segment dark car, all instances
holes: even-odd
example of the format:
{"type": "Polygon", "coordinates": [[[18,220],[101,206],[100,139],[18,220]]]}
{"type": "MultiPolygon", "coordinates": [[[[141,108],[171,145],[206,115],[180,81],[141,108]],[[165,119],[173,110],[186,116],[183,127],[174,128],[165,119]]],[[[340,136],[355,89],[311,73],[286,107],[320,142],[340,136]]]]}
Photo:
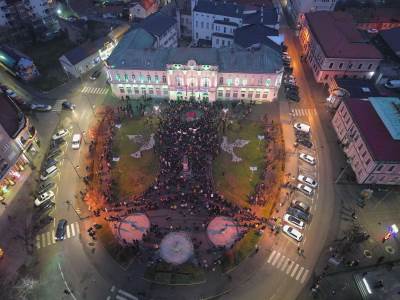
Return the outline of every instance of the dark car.
{"type": "Polygon", "coordinates": [[[50,216],[47,215],[47,216],[41,219],[40,218],[39,224],[43,226],[46,225],[50,224],[52,222],[54,218],[50,216]]]}
{"type": "Polygon", "coordinates": [[[296,137],[300,139],[308,139],[310,138],[310,134],[308,133],[297,130],[295,132],[296,137]]]}
{"type": "Polygon", "coordinates": [[[62,101],[62,108],[68,110],[74,110],[76,107],[76,105],[68,101],[64,101],[63,103],[62,101]]]}
{"type": "Polygon", "coordinates": [[[42,169],[46,169],[54,165],[57,165],[59,161],[53,158],[49,158],[51,159],[47,159],[43,164],[42,169]]]}
{"type": "Polygon", "coordinates": [[[306,222],[309,222],[310,220],[310,216],[309,214],[302,211],[298,209],[293,207],[289,207],[287,210],[287,213],[306,222]]]}
{"type": "Polygon", "coordinates": [[[56,140],[52,140],[50,144],[50,148],[53,149],[57,148],[65,144],[67,142],[62,138],[60,138],[56,140]]]}
{"type": "Polygon", "coordinates": [[[55,159],[62,155],[62,151],[59,149],[54,149],[48,153],[47,158],[50,159],[55,159]]]}
{"type": "Polygon", "coordinates": [[[292,74],[293,72],[293,68],[289,66],[284,66],[285,73],[286,71],[288,74],[292,74]]]}
{"type": "Polygon", "coordinates": [[[300,95],[299,97],[298,93],[290,92],[286,94],[287,98],[293,101],[299,102],[300,100],[300,95]]]}
{"type": "Polygon", "coordinates": [[[100,76],[101,72],[101,70],[100,72],[99,70],[94,72],[90,75],[89,79],[91,80],[95,80],[100,76]]]}
{"type": "Polygon", "coordinates": [[[55,186],[55,183],[51,181],[49,181],[42,183],[38,188],[37,194],[42,194],[46,192],[55,186]]]}
{"type": "Polygon", "coordinates": [[[304,146],[308,148],[312,148],[313,145],[312,142],[307,139],[301,138],[296,138],[296,143],[297,143],[304,146]]]}
{"type": "Polygon", "coordinates": [[[67,220],[63,219],[59,220],[56,231],[55,237],[57,241],[60,240],[64,240],[65,238],[66,228],[68,223],[67,220]]]}
{"type": "Polygon", "coordinates": [[[54,207],[55,205],[55,203],[53,201],[49,200],[44,202],[39,206],[39,209],[43,210],[47,210],[54,207]]]}

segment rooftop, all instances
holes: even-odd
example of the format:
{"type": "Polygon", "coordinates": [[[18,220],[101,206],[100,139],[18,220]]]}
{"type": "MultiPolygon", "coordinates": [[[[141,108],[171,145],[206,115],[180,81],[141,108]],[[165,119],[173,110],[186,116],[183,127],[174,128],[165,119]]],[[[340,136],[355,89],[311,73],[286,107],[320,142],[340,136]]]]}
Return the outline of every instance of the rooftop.
{"type": "Polygon", "coordinates": [[[107,37],[102,37],[94,41],[88,42],[85,43],[67,52],[62,56],[65,56],[69,61],[69,62],[75,65],[76,64],[99,51],[103,47],[106,42],[111,41],[110,37],[105,36],[107,37]]]}
{"type": "Polygon", "coordinates": [[[257,10],[257,12],[249,14],[244,14],[243,17],[243,23],[246,24],[259,24],[270,25],[274,25],[278,23],[278,14],[277,9],[269,7],[262,7],[257,10]]]}
{"type": "Polygon", "coordinates": [[[395,28],[387,30],[381,31],[380,30],[379,34],[383,40],[384,40],[387,45],[393,52],[399,56],[400,56],[400,28],[395,28]]]}
{"type": "Polygon", "coordinates": [[[176,20],[175,19],[160,12],[155,12],[157,13],[152,14],[143,20],[139,25],[141,27],[147,31],[155,36],[160,37],[174,25],[176,24],[176,20]]]}
{"type": "Polygon", "coordinates": [[[319,43],[327,57],[334,58],[377,59],[381,59],[383,58],[379,51],[363,37],[356,27],[356,25],[351,15],[345,12],[339,12],[318,11],[305,14],[309,27],[313,35],[319,43]]]}
{"type": "MultiPolygon", "coordinates": [[[[359,129],[363,137],[366,144],[375,160],[379,161],[394,162],[392,161],[400,162],[400,140],[394,140],[376,111],[371,101],[351,98],[343,101],[350,113],[353,120],[359,129]]],[[[391,101],[383,99],[380,101],[391,101]]]]}
{"type": "Polygon", "coordinates": [[[142,49],[154,47],[153,46],[156,40],[156,38],[152,35],[142,28],[134,28],[126,33],[119,43],[117,45],[114,50],[115,51],[119,52],[123,52],[127,49],[142,49]]]}
{"type": "Polygon", "coordinates": [[[200,0],[199,0],[194,10],[197,12],[219,15],[227,16],[237,18],[242,18],[243,6],[234,3],[223,1],[200,0]]]}
{"type": "Polygon", "coordinates": [[[122,69],[164,70],[167,64],[185,64],[191,59],[195,60],[198,64],[213,65],[219,66],[220,72],[228,72],[237,73],[241,72],[254,73],[272,73],[282,69],[282,62],[280,54],[274,50],[263,45],[260,49],[252,51],[243,49],[223,48],[218,49],[214,48],[170,48],[148,49],[139,49],[127,48],[122,51],[117,51],[118,47],[112,53],[106,62],[111,68],[122,69]]]}
{"type": "Polygon", "coordinates": [[[6,96],[0,92],[0,124],[11,138],[15,138],[19,133],[25,124],[25,116],[16,105],[15,103],[6,96]]]}
{"type": "Polygon", "coordinates": [[[252,25],[247,25],[237,29],[234,34],[234,43],[244,48],[250,47],[256,44],[263,44],[279,52],[281,51],[281,46],[276,43],[267,37],[272,36],[278,36],[279,34],[278,30],[259,24],[254,24],[252,25]]]}
{"type": "Polygon", "coordinates": [[[360,79],[340,78],[336,78],[338,79],[335,79],[337,86],[348,91],[351,98],[353,98],[366,99],[370,97],[381,96],[381,95],[379,91],[376,87],[373,81],[370,80],[360,79]]]}
{"type": "Polygon", "coordinates": [[[386,128],[389,132],[393,139],[400,141],[400,99],[393,97],[372,97],[368,99],[372,104],[375,110],[385,125],[386,128]]]}

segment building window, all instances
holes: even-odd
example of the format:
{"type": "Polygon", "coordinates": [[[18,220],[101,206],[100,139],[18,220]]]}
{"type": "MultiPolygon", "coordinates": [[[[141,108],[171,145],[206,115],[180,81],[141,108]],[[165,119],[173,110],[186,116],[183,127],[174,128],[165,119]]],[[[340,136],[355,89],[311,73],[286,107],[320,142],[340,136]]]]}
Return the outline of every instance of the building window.
{"type": "Polygon", "coordinates": [[[365,150],[363,154],[362,153],[362,158],[364,158],[367,152],[365,150]]]}
{"type": "Polygon", "coordinates": [[[128,82],[129,81],[129,77],[128,74],[125,73],[124,76],[125,82],[128,82]]]}
{"type": "Polygon", "coordinates": [[[223,84],[224,80],[223,77],[220,77],[219,80],[219,84],[223,84]]]}
{"type": "Polygon", "coordinates": [[[125,92],[125,91],[123,87],[119,87],[119,89],[120,93],[124,94],[125,92]]]}
{"type": "Polygon", "coordinates": [[[167,88],[164,88],[163,91],[164,96],[168,96],[169,93],[167,88]]]}
{"type": "Polygon", "coordinates": [[[225,93],[225,97],[228,98],[230,98],[230,92],[228,89],[225,93]]]}
{"type": "Polygon", "coordinates": [[[235,86],[238,86],[240,83],[240,79],[239,78],[235,78],[235,86]]]}
{"type": "Polygon", "coordinates": [[[121,81],[121,78],[119,74],[117,73],[115,74],[115,78],[117,81],[121,81]]]}
{"type": "Polygon", "coordinates": [[[146,95],[146,88],[142,87],[141,90],[142,95],[146,95]]]}
{"type": "Polygon", "coordinates": [[[149,75],[147,75],[147,82],[150,83],[151,81],[151,76],[149,75]]]}
{"type": "Polygon", "coordinates": [[[156,88],[156,95],[160,96],[161,95],[161,91],[160,88],[156,88]]]}
{"type": "Polygon", "coordinates": [[[327,80],[329,78],[329,74],[326,74],[324,78],[324,80],[327,80]]]}
{"type": "Polygon", "coordinates": [[[198,27],[198,21],[197,20],[195,21],[196,27],[197,29],[198,27]]]}
{"type": "Polygon", "coordinates": [[[237,98],[238,97],[238,93],[239,92],[235,91],[233,93],[233,98],[237,98]]]}
{"type": "Polygon", "coordinates": [[[253,92],[251,91],[249,92],[248,93],[248,97],[250,100],[253,96],[253,92]]]}
{"type": "Polygon", "coordinates": [[[149,94],[153,95],[154,93],[154,92],[153,88],[149,88],[149,94]]]}
{"type": "Polygon", "coordinates": [[[265,91],[262,96],[262,98],[266,99],[267,97],[268,99],[268,93],[269,92],[265,91]]]}
{"type": "Polygon", "coordinates": [[[395,166],[391,166],[388,170],[390,172],[392,172],[394,170],[395,166]]]}
{"type": "Polygon", "coordinates": [[[217,37],[216,41],[216,44],[219,45],[219,39],[217,37]]]}
{"type": "Polygon", "coordinates": [[[167,83],[166,77],[164,74],[162,77],[162,81],[163,83],[167,83]]]}
{"type": "Polygon", "coordinates": [[[358,69],[361,69],[362,68],[362,64],[359,64],[358,67],[358,69]]]}
{"type": "Polygon", "coordinates": [[[353,65],[354,64],[349,64],[348,68],[351,69],[353,65]]]}
{"type": "Polygon", "coordinates": [[[376,172],[377,170],[378,172],[382,170],[383,166],[384,165],[379,165],[377,169],[376,168],[376,172]]]}
{"type": "Polygon", "coordinates": [[[372,67],[372,64],[369,64],[368,69],[369,71],[372,67]]]}
{"type": "Polygon", "coordinates": [[[177,86],[181,86],[182,85],[181,80],[181,78],[180,77],[176,77],[176,82],[177,86]]]}
{"type": "Polygon", "coordinates": [[[255,98],[258,98],[256,99],[260,98],[260,91],[256,91],[255,98]]]}
{"type": "Polygon", "coordinates": [[[241,98],[245,98],[246,96],[245,92],[243,90],[241,93],[241,98]]]}
{"type": "Polygon", "coordinates": [[[218,97],[221,98],[223,97],[223,91],[222,90],[218,90],[218,97]]]}
{"type": "Polygon", "coordinates": [[[133,82],[136,82],[136,79],[134,74],[132,74],[132,77],[131,75],[133,82]]]}
{"type": "Polygon", "coordinates": [[[131,87],[127,87],[126,90],[127,88],[127,92],[128,94],[132,94],[132,90],[131,87]]]}
{"type": "Polygon", "coordinates": [[[243,79],[242,82],[242,86],[246,86],[247,84],[247,79],[243,79]]]}
{"type": "Polygon", "coordinates": [[[329,68],[330,69],[332,69],[333,65],[333,63],[330,63],[329,68]]]}
{"type": "Polygon", "coordinates": [[[222,44],[222,46],[225,46],[225,40],[221,40],[222,44]]]}
{"type": "Polygon", "coordinates": [[[204,28],[204,22],[202,20],[201,24],[201,28],[204,28]]]}
{"type": "Polygon", "coordinates": [[[339,69],[342,69],[343,65],[343,63],[340,63],[339,65],[339,69]]]}
{"type": "Polygon", "coordinates": [[[158,75],[155,75],[155,82],[158,83],[159,83],[159,79],[158,75]]]}
{"type": "Polygon", "coordinates": [[[232,81],[234,80],[231,79],[227,79],[227,85],[230,86],[232,85],[232,81]]]}
{"type": "Polygon", "coordinates": [[[267,88],[268,86],[269,88],[271,81],[271,79],[266,79],[266,84],[265,82],[267,88]]]}
{"type": "Polygon", "coordinates": [[[367,167],[371,161],[370,157],[366,162],[367,167]]]}

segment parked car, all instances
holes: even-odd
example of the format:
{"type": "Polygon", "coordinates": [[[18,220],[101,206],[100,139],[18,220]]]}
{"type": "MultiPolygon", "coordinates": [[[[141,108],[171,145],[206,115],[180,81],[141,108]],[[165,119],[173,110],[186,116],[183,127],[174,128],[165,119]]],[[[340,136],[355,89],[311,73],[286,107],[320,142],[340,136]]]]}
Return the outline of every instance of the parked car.
{"type": "Polygon", "coordinates": [[[299,144],[304,146],[308,148],[312,148],[313,145],[312,142],[307,139],[301,138],[297,138],[296,141],[295,147],[297,143],[298,146],[299,144]]]}
{"type": "Polygon", "coordinates": [[[62,108],[68,110],[75,110],[76,106],[76,105],[68,101],[64,101],[63,103],[62,101],[62,108]]]}
{"type": "Polygon", "coordinates": [[[43,164],[42,169],[46,169],[54,165],[57,165],[58,163],[58,161],[57,160],[52,158],[53,159],[47,159],[43,164]]]}
{"type": "Polygon", "coordinates": [[[46,181],[48,178],[52,177],[58,173],[58,169],[57,166],[52,166],[47,169],[41,174],[40,178],[42,181],[46,181]]]}
{"type": "Polygon", "coordinates": [[[98,70],[94,72],[90,75],[89,79],[91,80],[95,80],[101,75],[101,71],[98,70]]]}
{"type": "Polygon", "coordinates": [[[34,202],[35,206],[38,207],[43,203],[47,201],[48,201],[54,197],[54,192],[51,190],[48,191],[42,194],[38,195],[34,202]]]}
{"type": "Polygon", "coordinates": [[[316,188],[318,184],[312,177],[302,175],[298,175],[298,181],[299,181],[306,184],[307,185],[313,188],[316,188]]]}
{"type": "Polygon", "coordinates": [[[43,202],[38,208],[42,211],[48,210],[54,207],[55,207],[55,202],[54,202],[50,200],[43,202]]]}
{"type": "Polygon", "coordinates": [[[297,122],[292,126],[297,130],[302,131],[306,133],[309,133],[311,128],[310,125],[303,123],[297,122]]]}
{"type": "Polygon", "coordinates": [[[297,189],[303,193],[308,196],[311,196],[313,194],[314,190],[310,187],[304,184],[301,184],[301,183],[297,185],[297,189]]]}
{"type": "Polygon", "coordinates": [[[310,218],[310,217],[309,213],[305,213],[305,212],[297,208],[293,207],[289,207],[287,210],[287,213],[293,216],[306,222],[309,222],[310,218]]]}
{"type": "Polygon", "coordinates": [[[312,156],[308,154],[304,153],[300,153],[299,156],[300,159],[306,162],[311,165],[315,165],[316,163],[316,159],[312,156]]]}
{"type": "Polygon", "coordinates": [[[53,149],[48,153],[47,158],[48,159],[57,159],[62,155],[62,151],[59,149],[53,149]]]}
{"type": "Polygon", "coordinates": [[[62,129],[58,131],[52,136],[53,141],[54,140],[57,140],[67,135],[68,135],[69,131],[66,129],[62,129]]]}
{"type": "Polygon", "coordinates": [[[15,91],[11,89],[6,89],[5,92],[6,95],[12,98],[18,97],[17,96],[17,95],[15,91]]]}
{"type": "Polygon", "coordinates": [[[295,200],[291,203],[292,207],[293,207],[298,209],[308,214],[310,210],[310,206],[304,202],[299,200],[295,200]]]}
{"type": "Polygon", "coordinates": [[[52,106],[50,105],[42,104],[38,104],[32,103],[30,106],[31,110],[43,112],[51,111],[52,110],[52,106]]]}
{"type": "Polygon", "coordinates": [[[289,236],[290,237],[299,242],[302,241],[303,237],[303,235],[296,229],[288,225],[284,225],[283,228],[283,232],[289,236]]]}
{"type": "Polygon", "coordinates": [[[55,237],[57,241],[66,239],[65,238],[66,228],[68,223],[67,220],[63,219],[59,220],[56,231],[55,237]]]}
{"type": "Polygon", "coordinates": [[[296,138],[303,139],[308,139],[309,141],[310,137],[310,134],[302,131],[296,131],[295,134],[296,138]]]}
{"type": "Polygon", "coordinates": [[[298,102],[300,101],[300,97],[298,93],[296,92],[289,92],[287,93],[286,94],[287,98],[293,101],[298,102]]]}
{"type": "Polygon", "coordinates": [[[44,193],[55,187],[55,183],[51,181],[47,181],[38,186],[38,192],[37,192],[39,195],[44,193]]]}
{"type": "Polygon", "coordinates": [[[284,218],[284,221],[300,229],[303,229],[305,224],[304,223],[303,221],[289,214],[285,214],[283,220],[284,218]]]}
{"type": "Polygon", "coordinates": [[[80,148],[81,140],[81,134],[74,134],[72,138],[72,149],[76,150],[80,148]]]}
{"type": "Polygon", "coordinates": [[[293,67],[289,66],[291,65],[287,66],[289,65],[284,65],[284,71],[290,74],[294,73],[293,72],[293,67]]]}
{"type": "Polygon", "coordinates": [[[62,138],[59,139],[50,141],[52,142],[50,144],[50,149],[52,150],[58,148],[66,143],[66,141],[62,138]]]}
{"type": "Polygon", "coordinates": [[[390,80],[386,82],[384,86],[389,89],[393,89],[400,88],[400,80],[390,80]]]}

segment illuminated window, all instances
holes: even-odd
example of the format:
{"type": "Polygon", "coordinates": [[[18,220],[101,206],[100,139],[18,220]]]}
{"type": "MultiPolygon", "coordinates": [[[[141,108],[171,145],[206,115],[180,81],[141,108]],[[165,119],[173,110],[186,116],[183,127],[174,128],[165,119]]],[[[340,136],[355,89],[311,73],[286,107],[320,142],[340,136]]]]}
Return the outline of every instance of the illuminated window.
{"type": "Polygon", "coordinates": [[[224,80],[223,77],[220,77],[219,80],[219,84],[223,84],[224,80]]]}
{"type": "Polygon", "coordinates": [[[121,78],[119,74],[117,73],[115,74],[115,78],[117,81],[121,81],[121,78]]]}
{"type": "Polygon", "coordinates": [[[151,76],[149,75],[147,75],[147,82],[150,83],[151,81],[151,76]]]}
{"type": "Polygon", "coordinates": [[[223,91],[222,90],[218,90],[218,97],[221,97],[219,98],[223,97],[223,91]]]}
{"type": "Polygon", "coordinates": [[[238,86],[240,83],[240,79],[239,78],[235,78],[235,86],[238,86]]]}
{"type": "Polygon", "coordinates": [[[247,79],[243,79],[242,81],[242,85],[245,86],[247,85],[247,79]]]}
{"type": "Polygon", "coordinates": [[[266,79],[266,83],[265,83],[267,87],[269,87],[271,83],[271,79],[266,79]]]}
{"type": "Polygon", "coordinates": [[[155,82],[158,83],[159,83],[159,79],[158,75],[155,75],[155,82]]]}
{"type": "Polygon", "coordinates": [[[132,74],[132,78],[133,82],[136,82],[136,79],[134,74],[132,74]]]}
{"type": "Polygon", "coordinates": [[[227,85],[230,86],[232,85],[232,81],[234,80],[231,79],[227,79],[227,85]]]}

